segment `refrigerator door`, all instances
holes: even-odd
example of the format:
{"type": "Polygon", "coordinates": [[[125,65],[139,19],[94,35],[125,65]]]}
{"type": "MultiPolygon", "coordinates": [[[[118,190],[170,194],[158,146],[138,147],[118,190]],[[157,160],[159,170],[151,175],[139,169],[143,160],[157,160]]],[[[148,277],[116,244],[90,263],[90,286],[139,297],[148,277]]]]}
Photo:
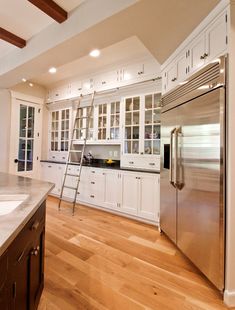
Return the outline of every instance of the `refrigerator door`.
{"type": "Polygon", "coordinates": [[[176,108],[179,122],[177,145],[177,155],[178,159],[177,164],[178,203],[177,218],[177,245],[183,252],[210,280],[218,289],[222,290],[224,286],[224,179],[224,140],[225,142],[224,119],[225,94],[223,86],[188,102],[176,108]]]}
{"type": "Polygon", "coordinates": [[[176,109],[165,112],[161,116],[161,157],[160,190],[160,227],[167,235],[172,241],[176,243],[176,210],[177,192],[174,186],[176,164],[175,166],[175,133],[177,126],[177,113],[176,109]]]}

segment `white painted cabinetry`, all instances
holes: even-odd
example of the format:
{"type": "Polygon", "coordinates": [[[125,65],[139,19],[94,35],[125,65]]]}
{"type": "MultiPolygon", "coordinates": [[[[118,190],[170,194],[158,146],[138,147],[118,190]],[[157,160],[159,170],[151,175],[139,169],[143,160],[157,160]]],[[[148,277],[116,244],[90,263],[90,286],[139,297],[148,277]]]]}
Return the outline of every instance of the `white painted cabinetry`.
{"type": "Polygon", "coordinates": [[[208,21],[200,31],[196,29],[191,37],[185,40],[189,43],[183,42],[181,46],[177,50],[162,66],[162,81],[163,79],[162,90],[163,94],[169,91],[181,83],[204,66],[218,57],[226,53],[228,49],[227,23],[228,15],[228,10],[226,9],[214,16],[212,20],[208,21]]]}
{"type": "MultiPolygon", "coordinates": [[[[79,203],[107,209],[115,211],[141,219],[147,220],[156,223],[159,221],[159,174],[134,172],[122,170],[106,169],[87,167],[82,167],[81,179],[78,192],[79,192],[77,199],[79,203]]],[[[43,162],[41,164],[41,179],[50,182],[55,183],[55,187],[51,194],[59,196],[61,189],[65,166],[64,164],[59,164],[43,162]]],[[[74,191],[70,189],[64,189],[64,196],[70,199],[74,199],[74,191]]],[[[71,177],[71,179],[67,178],[67,184],[75,188],[75,178],[71,177]]],[[[71,166],[70,171],[72,174],[79,168],[76,166],[71,166]]]]}
{"type": "Polygon", "coordinates": [[[55,186],[51,193],[57,195],[59,195],[61,190],[63,173],[64,165],[51,163],[43,162],[41,162],[41,179],[45,181],[50,182],[55,184],[55,186]]]}
{"type": "Polygon", "coordinates": [[[147,94],[124,98],[124,101],[122,105],[123,109],[123,136],[122,141],[121,164],[122,167],[131,168],[135,168],[151,170],[159,170],[160,150],[160,102],[161,96],[160,92],[155,94],[147,94]]]}
{"type": "Polygon", "coordinates": [[[107,170],[107,169],[103,171],[104,177],[105,175],[104,186],[104,206],[111,209],[115,209],[120,210],[121,204],[121,175],[119,171],[113,170],[107,170]]]}

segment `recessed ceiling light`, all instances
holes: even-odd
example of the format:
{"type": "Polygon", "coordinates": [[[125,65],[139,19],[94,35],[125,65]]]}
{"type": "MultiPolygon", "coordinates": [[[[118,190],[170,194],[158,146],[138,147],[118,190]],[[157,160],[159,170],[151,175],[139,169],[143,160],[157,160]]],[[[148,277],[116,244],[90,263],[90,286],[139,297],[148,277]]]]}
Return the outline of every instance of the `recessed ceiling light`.
{"type": "Polygon", "coordinates": [[[22,78],[22,82],[26,83],[25,82],[28,80],[26,78],[22,78]]]}
{"type": "Polygon", "coordinates": [[[35,85],[33,83],[29,83],[29,86],[32,87],[35,85]]]}
{"type": "Polygon", "coordinates": [[[100,50],[96,49],[93,50],[88,54],[92,57],[99,57],[100,55],[100,50]]]}
{"type": "Polygon", "coordinates": [[[53,74],[57,72],[57,69],[55,67],[51,67],[48,71],[49,71],[49,73],[53,74]]]}

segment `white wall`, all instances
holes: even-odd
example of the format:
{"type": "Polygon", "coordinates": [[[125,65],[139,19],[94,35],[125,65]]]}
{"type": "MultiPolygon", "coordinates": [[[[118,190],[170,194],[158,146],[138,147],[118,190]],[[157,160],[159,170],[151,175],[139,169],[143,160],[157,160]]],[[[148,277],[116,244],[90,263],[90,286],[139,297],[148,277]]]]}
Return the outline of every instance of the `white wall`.
{"type": "Polygon", "coordinates": [[[3,172],[8,172],[9,155],[10,141],[10,134],[11,114],[11,96],[10,91],[6,90],[0,90],[0,139],[1,143],[0,160],[0,171],[3,172]]]}
{"type": "Polygon", "coordinates": [[[228,148],[227,161],[227,191],[226,228],[226,274],[225,272],[226,278],[224,299],[226,304],[230,306],[235,306],[235,189],[235,140],[234,136],[235,130],[235,63],[235,1],[231,0],[231,25],[229,39],[229,82],[227,112],[227,125],[228,139],[227,144],[228,148]]]}

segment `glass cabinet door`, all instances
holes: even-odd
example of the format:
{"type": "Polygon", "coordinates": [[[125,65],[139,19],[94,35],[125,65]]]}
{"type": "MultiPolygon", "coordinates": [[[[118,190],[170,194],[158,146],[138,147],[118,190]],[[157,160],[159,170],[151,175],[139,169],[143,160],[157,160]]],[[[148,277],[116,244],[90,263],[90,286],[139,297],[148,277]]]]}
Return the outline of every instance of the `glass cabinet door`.
{"type": "Polygon", "coordinates": [[[35,108],[33,107],[20,104],[20,113],[19,134],[19,141],[18,162],[18,172],[27,171],[32,171],[33,169],[33,160],[34,138],[34,134],[35,112],[35,108]]]}
{"type": "Polygon", "coordinates": [[[106,103],[104,104],[100,104],[98,108],[98,140],[106,140],[107,136],[107,105],[106,103]]]}
{"type": "Polygon", "coordinates": [[[69,109],[65,109],[61,111],[61,124],[60,141],[60,150],[63,151],[68,151],[69,139],[69,129],[70,115],[70,111],[69,109]]]}
{"type": "Polygon", "coordinates": [[[87,139],[90,140],[94,140],[94,113],[93,115],[91,110],[93,109],[90,107],[88,108],[86,108],[86,112],[88,117],[89,115],[91,116],[87,119],[88,125],[87,123],[88,127],[87,125],[88,129],[88,135],[87,139]]]}
{"type": "Polygon", "coordinates": [[[51,151],[59,151],[59,111],[53,111],[51,115],[52,118],[51,123],[51,151]]]}
{"type": "Polygon", "coordinates": [[[116,140],[120,139],[120,101],[116,101],[118,102],[111,102],[111,106],[110,121],[110,139],[112,140],[116,140]]]}
{"type": "Polygon", "coordinates": [[[127,154],[139,154],[140,152],[140,97],[135,97],[131,98],[126,98],[125,101],[125,123],[124,142],[124,153],[127,154]]]}
{"type": "Polygon", "coordinates": [[[144,154],[160,154],[160,108],[161,110],[160,103],[161,95],[159,94],[151,94],[145,96],[145,102],[144,106],[145,110],[144,133],[144,154]]]}

